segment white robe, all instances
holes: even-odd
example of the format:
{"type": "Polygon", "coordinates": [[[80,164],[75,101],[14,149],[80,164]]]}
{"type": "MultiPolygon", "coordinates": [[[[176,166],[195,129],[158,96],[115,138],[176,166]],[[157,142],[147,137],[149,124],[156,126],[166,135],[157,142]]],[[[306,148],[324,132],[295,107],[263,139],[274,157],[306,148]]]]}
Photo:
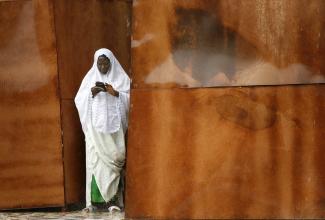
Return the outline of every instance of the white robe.
{"type": "Polygon", "coordinates": [[[120,173],[125,161],[125,149],[124,134],[127,128],[128,120],[130,82],[129,78],[111,51],[107,49],[101,49],[95,52],[93,65],[84,78],[77,94],[75,100],[86,141],[86,202],[87,206],[91,205],[91,179],[94,174],[98,188],[107,203],[117,192],[120,177],[120,173]],[[97,81],[111,84],[115,90],[119,91],[119,97],[111,96],[108,92],[100,92],[92,99],[91,89],[97,81]],[[106,74],[101,74],[97,67],[97,60],[100,55],[104,55],[110,59],[111,65],[110,71],[106,74]]]}
{"type": "Polygon", "coordinates": [[[112,134],[106,134],[97,132],[92,126],[88,126],[87,132],[85,133],[86,145],[86,204],[87,206],[91,205],[91,183],[92,175],[94,175],[96,180],[97,185],[102,196],[107,203],[116,193],[117,193],[121,170],[123,167],[125,159],[125,146],[124,135],[122,127],[116,132],[112,134]]]}

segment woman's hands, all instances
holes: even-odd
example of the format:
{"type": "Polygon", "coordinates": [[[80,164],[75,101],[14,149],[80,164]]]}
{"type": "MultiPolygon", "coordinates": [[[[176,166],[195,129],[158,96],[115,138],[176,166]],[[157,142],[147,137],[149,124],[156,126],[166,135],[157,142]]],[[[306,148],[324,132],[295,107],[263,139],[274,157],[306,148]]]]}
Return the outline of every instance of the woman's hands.
{"type": "Polygon", "coordinates": [[[95,86],[91,88],[92,95],[93,99],[99,92],[107,92],[112,95],[116,97],[120,96],[119,95],[119,92],[113,89],[112,85],[105,83],[105,84],[101,82],[96,82],[96,86],[95,86]]]}
{"type": "Polygon", "coordinates": [[[105,92],[105,89],[101,87],[97,86],[95,86],[91,88],[92,95],[93,99],[99,92],[105,92]]]}
{"type": "Polygon", "coordinates": [[[119,92],[115,90],[114,89],[111,85],[107,84],[105,84],[106,91],[112,95],[116,97],[118,97],[119,96],[119,92]]]}

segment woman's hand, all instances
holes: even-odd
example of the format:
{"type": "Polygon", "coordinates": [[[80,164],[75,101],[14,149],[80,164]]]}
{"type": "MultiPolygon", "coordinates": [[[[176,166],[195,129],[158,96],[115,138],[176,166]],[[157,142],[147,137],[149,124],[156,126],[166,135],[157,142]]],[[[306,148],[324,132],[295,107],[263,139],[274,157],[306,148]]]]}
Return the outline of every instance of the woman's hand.
{"type": "Polygon", "coordinates": [[[115,90],[114,89],[110,84],[105,84],[106,91],[110,94],[116,97],[120,96],[119,95],[119,92],[115,90]]]}
{"type": "Polygon", "coordinates": [[[101,87],[97,86],[95,86],[91,88],[92,95],[93,99],[98,93],[103,91],[104,93],[105,91],[105,89],[101,87]]]}

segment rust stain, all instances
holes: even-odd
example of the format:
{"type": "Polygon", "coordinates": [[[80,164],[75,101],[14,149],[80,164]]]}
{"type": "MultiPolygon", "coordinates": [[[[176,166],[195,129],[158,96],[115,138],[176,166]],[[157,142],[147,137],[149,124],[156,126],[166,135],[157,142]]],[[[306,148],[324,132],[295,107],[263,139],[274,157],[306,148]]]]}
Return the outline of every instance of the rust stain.
{"type": "Polygon", "coordinates": [[[325,54],[322,49],[322,45],[324,13],[324,1],[318,0],[285,1],[245,0],[197,0],[185,1],[168,0],[164,1],[140,1],[135,4],[133,13],[132,62],[133,81],[137,88],[200,87],[227,86],[300,84],[325,83],[324,67],[323,62],[325,54]],[[304,14],[303,19],[300,14],[304,14]]]}
{"type": "Polygon", "coordinates": [[[275,123],[276,119],[276,111],[273,110],[260,103],[254,101],[244,96],[243,97],[239,97],[232,95],[223,95],[216,98],[213,102],[215,105],[216,110],[223,118],[239,125],[246,128],[253,130],[259,130],[271,127],[275,123]]]}
{"type": "Polygon", "coordinates": [[[323,167],[323,151],[324,141],[322,137],[325,116],[322,110],[325,105],[324,86],[320,85],[290,86],[211,89],[133,89],[131,102],[132,108],[130,118],[131,128],[129,134],[127,165],[126,213],[127,217],[202,219],[211,218],[317,218],[325,215],[322,209],[325,192],[322,186],[324,174],[323,167]],[[146,178],[146,183],[138,183],[138,179],[146,178]],[[149,134],[139,138],[144,132],[149,134]],[[153,195],[143,198],[143,194],[153,195]]]}
{"type": "Polygon", "coordinates": [[[130,117],[131,127],[129,135],[127,174],[130,183],[127,187],[126,217],[177,218],[204,218],[317,218],[324,217],[323,203],[325,195],[324,184],[324,105],[324,84],[287,86],[232,88],[187,89],[183,87],[205,87],[243,85],[265,85],[319,83],[324,83],[324,20],[325,0],[281,0],[277,1],[257,0],[167,0],[162,1],[135,1],[133,7],[132,59],[133,89],[131,101],[133,106],[130,117]],[[138,185],[137,178],[148,180],[138,185]],[[154,196],[144,198],[143,194],[154,196]]]}
{"type": "Polygon", "coordinates": [[[0,116],[0,147],[1,164],[0,181],[2,185],[0,192],[0,209],[5,209],[17,207],[21,208],[44,205],[59,204],[64,205],[62,150],[60,120],[60,107],[57,89],[57,69],[53,14],[52,1],[46,0],[42,1],[35,0],[31,1],[0,1],[0,97],[1,101],[0,116]]]}

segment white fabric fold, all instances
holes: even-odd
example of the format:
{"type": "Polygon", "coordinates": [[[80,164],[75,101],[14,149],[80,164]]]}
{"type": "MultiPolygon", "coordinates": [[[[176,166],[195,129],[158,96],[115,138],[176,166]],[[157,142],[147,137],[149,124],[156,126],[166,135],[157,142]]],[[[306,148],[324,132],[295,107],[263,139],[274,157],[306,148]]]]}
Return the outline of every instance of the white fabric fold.
{"type": "Polygon", "coordinates": [[[91,205],[91,180],[93,174],[98,187],[106,203],[117,193],[121,170],[123,168],[125,160],[125,144],[124,135],[128,125],[129,98],[130,84],[130,79],[110,50],[106,49],[101,49],[95,52],[93,65],[84,78],[75,99],[75,103],[77,108],[85,137],[86,145],[86,200],[87,206],[91,205]],[[118,97],[110,95],[108,92],[100,92],[92,99],[91,89],[97,81],[109,84],[120,93],[118,97]],[[100,73],[97,67],[97,60],[100,55],[104,55],[110,59],[111,65],[110,71],[106,74],[100,73]]]}
{"type": "Polygon", "coordinates": [[[75,102],[79,115],[83,130],[87,129],[87,124],[91,124],[98,132],[107,133],[113,133],[119,130],[122,121],[123,130],[126,130],[128,122],[127,118],[129,105],[130,79],[123,69],[118,61],[110,50],[106,49],[99,49],[94,56],[94,61],[93,65],[84,78],[75,98],[75,102]],[[119,97],[112,96],[107,92],[99,92],[93,99],[91,93],[91,89],[97,81],[107,83],[113,86],[113,88],[119,92],[119,97]],[[97,67],[97,60],[100,55],[104,55],[110,59],[111,65],[110,71],[106,74],[100,73],[97,67]]]}
{"type": "Polygon", "coordinates": [[[120,179],[120,172],[124,165],[125,161],[125,146],[124,135],[122,127],[116,132],[112,134],[108,134],[98,133],[92,126],[88,125],[87,130],[85,134],[86,144],[86,204],[87,206],[91,205],[91,195],[90,197],[91,181],[92,175],[94,175],[96,180],[97,185],[101,194],[107,203],[117,192],[120,179]]]}

